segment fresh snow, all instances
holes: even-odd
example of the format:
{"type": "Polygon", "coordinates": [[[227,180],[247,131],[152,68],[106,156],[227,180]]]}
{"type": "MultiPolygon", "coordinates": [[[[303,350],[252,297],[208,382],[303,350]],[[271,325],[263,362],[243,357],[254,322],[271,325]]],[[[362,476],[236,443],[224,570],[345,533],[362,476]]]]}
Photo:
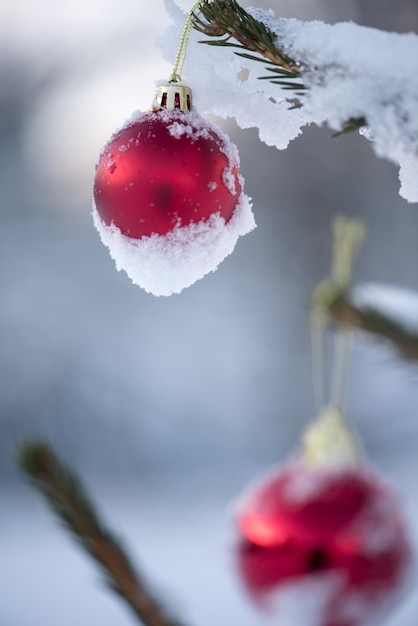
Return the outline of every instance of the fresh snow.
{"type": "MultiPolygon", "coordinates": [[[[418,202],[418,36],[414,34],[401,34],[385,32],[351,23],[329,25],[319,21],[303,22],[295,19],[277,18],[272,12],[259,9],[248,9],[253,16],[267,25],[277,36],[278,46],[303,67],[312,68],[304,71],[302,80],[308,89],[301,99],[303,107],[292,109],[288,99],[295,95],[267,81],[259,81],[258,76],[267,74],[263,64],[236,56],[232,48],[202,45],[197,42],[205,36],[192,30],[183,78],[193,89],[195,102],[202,114],[213,114],[224,118],[233,117],[242,128],[257,127],[262,141],[279,149],[285,149],[291,141],[301,133],[302,128],[312,123],[319,125],[326,123],[334,130],[340,130],[350,118],[366,117],[368,127],[361,133],[370,139],[377,156],[386,158],[400,165],[400,195],[410,202],[418,202]]],[[[173,0],[165,0],[167,11],[175,21],[160,40],[160,45],[168,61],[174,59],[185,16],[175,5],[173,0]]]]}
{"type": "Polygon", "coordinates": [[[279,586],[268,594],[265,600],[267,609],[271,614],[270,625],[277,624],[296,626],[322,626],[329,604],[340,588],[344,581],[340,574],[335,573],[318,575],[316,578],[308,577],[279,586]]]}
{"type": "Polygon", "coordinates": [[[133,239],[123,235],[115,225],[107,226],[103,223],[94,206],[93,209],[93,219],[102,241],[108,248],[111,256],[115,261],[117,270],[124,270],[133,282],[155,296],[167,296],[180,292],[208,273],[216,270],[218,266],[233,250],[239,237],[249,232],[255,227],[255,223],[249,199],[243,192],[238,200],[233,216],[227,223],[219,214],[214,214],[207,220],[181,227],[177,227],[164,236],[155,234],[139,239],[133,239]]]}

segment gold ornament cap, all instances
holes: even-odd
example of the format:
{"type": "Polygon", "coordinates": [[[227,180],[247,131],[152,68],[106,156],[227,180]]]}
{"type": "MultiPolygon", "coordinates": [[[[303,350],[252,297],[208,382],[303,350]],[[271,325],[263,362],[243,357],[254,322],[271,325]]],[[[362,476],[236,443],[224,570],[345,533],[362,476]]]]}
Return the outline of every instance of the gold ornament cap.
{"type": "Polygon", "coordinates": [[[302,438],[302,459],[309,467],[316,468],[327,466],[342,467],[353,466],[357,465],[360,459],[360,453],[358,443],[355,434],[347,425],[340,410],[335,406],[332,405],[327,407],[319,417],[311,424],[306,428],[302,438]]]}
{"type": "Polygon", "coordinates": [[[158,85],[154,103],[152,108],[155,110],[165,109],[170,110],[176,109],[185,112],[191,111],[192,107],[192,89],[184,83],[178,80],[170,80],[158,85]]]}

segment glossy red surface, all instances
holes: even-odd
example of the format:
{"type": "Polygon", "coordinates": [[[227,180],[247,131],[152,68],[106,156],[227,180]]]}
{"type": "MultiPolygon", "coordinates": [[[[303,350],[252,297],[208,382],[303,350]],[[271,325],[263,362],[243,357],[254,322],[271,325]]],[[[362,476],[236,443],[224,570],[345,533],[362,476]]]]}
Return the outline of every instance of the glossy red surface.
{"type": "MultiPolygon", "coordinates": [[[[403,586],[411,561],[411,554],[399,505],[391,489],[373,474],[362,469],[348,469],[344,471],[310,470],[299,464],[279,468],[246,494],[238,511],[237,520],[239,531],[236,556],[239,573],[250,595],[261,605],[268,604],[268,598],[287,583],[312,580],[323,574],[337,574],[339,582],[326,604],[319,622],[321,626],[359,626],[388,605],[391,597],[397,596],[403,586]],[[363,608],[353,612],[353,606],[363,608]]],[[[282,624],[278,615],[277,624],[282,624]]]]}
{"type": "Polygon", "coordinates": [[[227,221],[231,218],[241,192],[238,167],[231,167],[226,154],[228,146],[222,133],[218,134],[212,124],[202,129],[203,118],[194,133],[197,113],[164,112],[145,112],[134,121],[127,124],[113,136],[102,152],[97,165],[94,186],[94,197],[97,210],[105,225],[115,224],[126,235],[132,238],[139,238],[154,233],[165,235],[177,225],[182,226],[208,219],[213,213],[219,213],[227,221]],[[225,184],[225,176],[228,172],[234,194],[225,184]],[[176,136],[172,134],[173,121],[180,131],[176,136]]]}

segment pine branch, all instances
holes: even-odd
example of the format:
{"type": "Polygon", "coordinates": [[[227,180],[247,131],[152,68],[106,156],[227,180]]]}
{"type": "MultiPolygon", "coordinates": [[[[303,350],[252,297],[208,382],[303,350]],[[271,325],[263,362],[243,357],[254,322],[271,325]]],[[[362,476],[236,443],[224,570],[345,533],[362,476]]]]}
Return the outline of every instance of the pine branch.
{"type": "Polygon", "coordinates": [[[117,539],[104,525],[89,498],[79,478],[61,462],[50,446],[43,442],[33,441],[24,444],[19,452],[18,461],[22,470],[45,497],[53,511],[75,537],[79,543],[102,568],[107,583],[130,607],[136,616],[145,626],[182,626],[179,620],[168,616],[157,600],[152,596],[143,579],[134,568],[126,552],[117,539]]]}
{"type": "MultiPolygon", "coordinates": [[[[302,80],[302,73],[308,68],[290,57],[277,46],[277,39],[273,32],[264,24],[253,17],[234,0],[204,0],[192,14],[191,23],[194,29],[214,39],[200,41],[199,43],[215,46],[231,47],[241,50],[234,53],[244,58],[270,64],[264,68],[270,74],[259,76],[259,80],[267,80],[272,83],[278,85],[284,90],[290,90],[300,97],[308,89],[302,80]]],[[[333,134],[334,137],[353,132],[368,124],[365,117],[349,118],[340,131],[333,134]]],[[[301,107],[301,103],[298,100],[292,108],[301,107]]]]}
{"type": "Polygon", "coordinates": [[[333,134],[332,137],[337,137],[341,135],[350,133],[354,132],[367,125],[367,121],[365,117],[359,117],[357,118],[351,118],[346,122],[341,130],[333,134]]]}
{"type": "Polygon", "coordinates": [[[273,76],[266,76],[260,77],[261,81],[267,79],[276,84],[281,85],[286,89],[304,90],[305,86],[300,81],[292,82],[301,77],[301,66],[277,47],[275,35],[262,23],[255,19],[234,0],[204,0],[193,14],[191,21],[193,28],[214,39],[199,42],[216,46],[233,47],[247,52],[235,52],[238,56],[265,63],[267,58],[270,66],[265,68],[268,72],[273,72],[273,76]],[[256,53],[256,55],[248,54],[248,51],[256,53]]]}
{"type": "Polygon", "coordinates": [[[379,305],[371,303],[359,305],[356,301],[355,294],[355,289],[351,291],[342,290],[337,287],[332,282],[321,284],[315,291],[313,296],[314,306],[319,306],[326,310],[331,317],[336,323],[350,326],[372,334],[378,339],[388,341],[401,357],[409,361],[418,361],[418,320],[416,332],[409,325],[379,309],[379,305]]]}
{"type": "MultiPolygon", "coordinates": [[[[313,69],[293,59],[278,47],[276,35],[264,24],[256,19],[234,0],[203,0],[191,16],[191,23],[194,29],[212,38],[198,42],[209,45],[235,48],[240,51],[234,53],[247,59],[269,64],[264,68],[269,74],[262,76],[258,76],[259,80],[267,80],[272,83],[278,85],[284,90],[292,90],[298,97],[303,95],[307,88],[302,79],[304,71],[313,69]]],[[[341,130],[331,136],[336,137],[356,131],[367,124],[366,118],[362,116],[349,118],[343,125],[341,130]]],[[[303,104],[296,98],[293,108],[300,108],[303,104]]]]}

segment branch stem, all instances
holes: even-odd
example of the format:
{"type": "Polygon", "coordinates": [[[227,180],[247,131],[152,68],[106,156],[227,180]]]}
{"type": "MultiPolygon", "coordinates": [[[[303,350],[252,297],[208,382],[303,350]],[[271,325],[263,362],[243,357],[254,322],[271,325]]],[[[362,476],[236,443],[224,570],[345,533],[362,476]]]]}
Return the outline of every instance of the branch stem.
{"type": "Polygon", "coordinates": [[[102,567],[108,584],[128,605],[140,622],[146,626],[182,626],[179,620],[168,616],[163,608],[150,592],[143,578],[134,568],[124,549],[116,538],[104,525],[90,500],[79,478],[63,464],[49,445],[43,442],[34,441],[23,444],[18,457],[19,465],[26,475],[45,497],[55,513],[73,534],[88,554],[102,567]]]}

